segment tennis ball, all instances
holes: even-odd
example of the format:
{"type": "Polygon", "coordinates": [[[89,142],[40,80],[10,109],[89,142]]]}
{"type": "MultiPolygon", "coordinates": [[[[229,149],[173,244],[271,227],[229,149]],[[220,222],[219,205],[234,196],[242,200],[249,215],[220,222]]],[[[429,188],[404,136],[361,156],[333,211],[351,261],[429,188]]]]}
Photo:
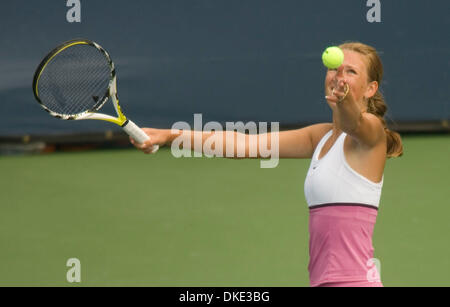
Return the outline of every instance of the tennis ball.
{"type": "Polygon", "coordinates": [[[338,47],[334,46],[330,47],[329,47],[323,52],[322,56],[323,64],[328,68],[333,69],[337,68],[342,65],[342,64],[344,60],[344,54],[342,50],[338,47]]]}

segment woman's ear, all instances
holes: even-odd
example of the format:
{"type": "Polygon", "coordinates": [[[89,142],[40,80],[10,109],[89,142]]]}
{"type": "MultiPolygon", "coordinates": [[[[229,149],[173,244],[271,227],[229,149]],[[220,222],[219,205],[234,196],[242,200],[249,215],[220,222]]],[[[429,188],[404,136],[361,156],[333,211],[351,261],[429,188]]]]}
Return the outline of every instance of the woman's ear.
{"type": "Polygon", "coordinates": [[[373,81],[368,84],[366,91],[364,95],[364,97],[369,98],[373,97],[376,93],[378,90],[378,83],[377,81],[373,81]]]}

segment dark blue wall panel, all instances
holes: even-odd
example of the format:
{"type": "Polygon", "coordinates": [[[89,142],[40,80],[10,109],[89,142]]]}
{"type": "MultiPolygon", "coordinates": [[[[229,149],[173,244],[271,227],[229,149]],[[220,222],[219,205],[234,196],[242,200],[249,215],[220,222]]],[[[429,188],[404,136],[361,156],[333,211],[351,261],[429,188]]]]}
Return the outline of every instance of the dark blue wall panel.
{"type": "Polygon", "coordinates": [[[325,71],[321,63],[321,53],[326,46],[350,40],[357,40],[374,46],[380,51],[385,68],[385,76],[382,88],[389,106],[389,117],[395,121],[440,120],[450,119],[449,76],[450,63],[449,16],[450,2],[443,0],[425,1],[381,0],[381,23],[369,23],[366,19],[367,8],[366,1],[235,0],[109,0],[82,0],[81,23],[67,23],[66,18],[66,0],[43,0],[37,1],[3,0],[0,12],[0,111],[3,119],[0,123],[0,134],[51,133],[74,131],[101,130],[114,127],[109,124],[96,122],[69,123],[50,118],[34,100],[31,88],[32,76],[37,65],[45,54],[59,43],[77,37],[84,37],[98,42],[110,52],[117,67],[119,95],[127,115],[139,124],[145,126],[168,127],[179,120],[192,122],[194,113],[202,113],[205,121],[277,121],[282,124],[291,124],[330,121],[331,113],[323,97],[323,86],[325,71]]]}

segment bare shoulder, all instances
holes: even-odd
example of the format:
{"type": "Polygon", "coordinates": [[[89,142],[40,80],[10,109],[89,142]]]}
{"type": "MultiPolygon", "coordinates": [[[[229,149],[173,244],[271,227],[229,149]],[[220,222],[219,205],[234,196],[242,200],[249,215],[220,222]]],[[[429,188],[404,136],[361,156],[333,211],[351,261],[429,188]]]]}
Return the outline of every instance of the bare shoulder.
{"type": "Polygon", "coordinates": [[[320,124],[315,124],[308,127],[310,130],[311,142],[314,149],[316,148],[318,144],[325,134],[331,130],[334,124],[330,123],[318,123],[320,124]]]}
{"type": "Polygon", "coordinates": [[[380,119],[375,115],[370,113],[364,112],[362,115],[361,122],[357,130],[351,132],[350,135],[360,146],[369,148],[373,148],[385,142],[385,134],[384,127],[380,119]]]}

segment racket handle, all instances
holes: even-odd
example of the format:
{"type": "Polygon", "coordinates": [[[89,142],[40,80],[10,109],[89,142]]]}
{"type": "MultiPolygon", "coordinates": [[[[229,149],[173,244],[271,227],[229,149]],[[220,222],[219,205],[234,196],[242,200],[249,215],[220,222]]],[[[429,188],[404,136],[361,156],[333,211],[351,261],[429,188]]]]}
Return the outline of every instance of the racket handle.
{"type": "MultiPolygon", "coordinates": [[[[130,136],[135,140],[141,144],[150,139],[150,137],[141,129],[133,122],[131,120],[127,120],[127,121],[122,127],[126,133],[130,136]]],[[[154,145],[152,150],[152,154],[159,150],[159,146],[158,145],[154,145]]]]}

